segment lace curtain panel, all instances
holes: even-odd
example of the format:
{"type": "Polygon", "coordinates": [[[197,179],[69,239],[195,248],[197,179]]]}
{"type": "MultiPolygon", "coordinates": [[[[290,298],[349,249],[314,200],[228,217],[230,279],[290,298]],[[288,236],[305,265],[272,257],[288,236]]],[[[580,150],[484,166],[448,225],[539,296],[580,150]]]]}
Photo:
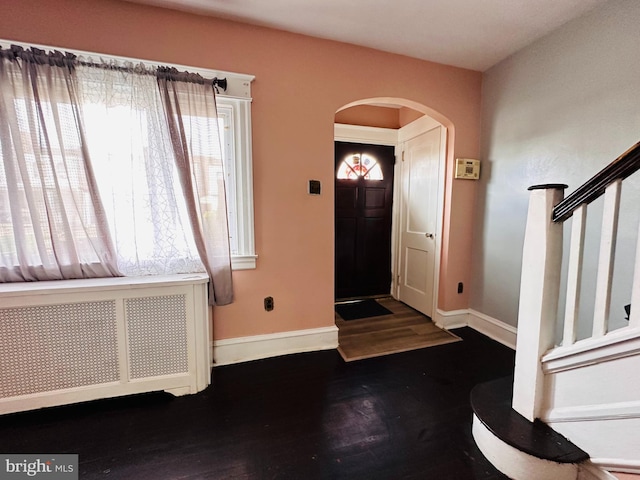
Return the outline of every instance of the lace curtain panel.
{"type": "MultiPolygon", "coordinates": [[[[186,76],[163,68],[161,78],[156,78],[160,71],[139,65],[96,64],[88,60],[66,67],[66,84],[73,85],[74,105],[66,97],[46,99],[43,107],[33,106],[34,110],[53,111],[52,117],[58,119],[57,110],[70,110],[76,123],[62,120],[59,137],[67,142],[56,149],[62,159],[81,158],[86,175],[69,174],[75,181],[60,196],[75,206],[83,226],[80,230],[91,234],[91,242],[73,232],[69,237],[84,247],[98,240],[104,242],[95,247],[98,251],[87,265],[101,265],[103,270],[90,270],[86,266],[79,274],[22,278],[0,276],[0,281],[39,280],[57,278],[80,278],[116,275],[157,275],[177,273],[207,272],[211,279],[210,301],[218,305],[230,303],[233,298],[223,168],[213,87],[198,76],[186,76]],[[66,141],[67,129],[80,131],[73,143],[66,141]]],[[[16,149],[12,132],[5,134],[2,126],[2,154],[4,169],[0,174],[0,201],[4,200],[24,214],[8,181],[5,145],[16,149]]],[[[15,250],[24,242],[15,233],[15,215],[10,222],[13,232],[0,232],[0,271],[14,269],[17,261],[22,266],[17,254],[5,255],[9,240],[15,250]]],[[[4,104],[33,104],[35,100],[27,99],[2,77],[0,87],[4,104]]],[[[21,127],[24,132],[20,145],[34,145],[34,138],[40,138],[40,133],[21,127]]],[[[25,70],[23,62],[7,61],[10,67],[19,71],[25,70]]],[[[66,208],[61,213],[53,215],[56,224],[69,212],[66,208]]],[[[2,207],[0,207],[0,228],[6,229],[2,207]]],[[[33,208],[39,216],[44,209],[39,205],[33,208]]],[[[38,76],[38,81],[51,85],[50,81],[38,76]]],[[[30,259],[28,270],[39,262],[30,259]]],[[[40,159],[34,159],[36,168],[40,163],[40,159]]],[[[50,162],[58,166],[60,160],[50,162]]],[[[62,170],[72,172],[65,165],[62,170]]],[[[45,182],[51,182],[47,173],[45,182]]]]}
{"type": "Polygon", "coordinates": [[[229,257],[230,248],[223,166],[216,112],[215,97],[211,91],[213,86],[189,81],[176,81],[171,71],[158,71],[158,84],[180,181],[184,194],[191,227],[198,252],[210,277],[210,294],[215,296],[216,304],[230,303],[233,298],[231,267],[229,257]]]}
{"type": "Polygon", "coordinates": [[[76,83],[70,58],[61,54],[51,56],[16,49],[0,51],[0,137],[2,165],[0,172],[0,281],[5,282],[112,276],[119,275],[106,221],[85,143],[76,83]]]}
{"type": "Polygon", "coordinates": [[[153,275],[201,272],[205,271],[196,249],[181,188],[168,129],[155,76],[118,70],[78,66],[77,72],[83,116],[87,129],[87,144],[94,165],[99,188],[106,209],[109,227],[116,249],[118,266],[124,275],[153,275]]]}

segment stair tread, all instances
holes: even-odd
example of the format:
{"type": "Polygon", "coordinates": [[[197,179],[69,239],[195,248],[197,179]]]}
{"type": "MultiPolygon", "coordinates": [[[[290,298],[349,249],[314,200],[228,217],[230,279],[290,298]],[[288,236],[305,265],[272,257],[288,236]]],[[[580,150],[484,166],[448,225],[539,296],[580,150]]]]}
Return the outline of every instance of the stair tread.
{"type": "Polygon", "coordinates": [[[478,419],[495,435],[506,443],[517,449],[535,457],[560,463],[578,463],[588,459],[589,455],[543,422],[536,419],[533,423],[512,409],[513,385],[513,377],[507,377],[477,385],[471,392],[471,405],[478,419]]]}

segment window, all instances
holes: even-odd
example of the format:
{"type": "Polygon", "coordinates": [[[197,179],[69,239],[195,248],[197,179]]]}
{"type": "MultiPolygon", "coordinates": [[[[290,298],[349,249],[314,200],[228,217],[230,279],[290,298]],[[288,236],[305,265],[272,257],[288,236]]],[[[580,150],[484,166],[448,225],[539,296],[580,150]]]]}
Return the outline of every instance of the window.
{"type": "MultiPolygon", "coordinates": [[[[226,178],[227,207],[232,265],[233,269],[246,269],[255,268],[256,260],[254,239],[252,177],[251,118],[250,86],[253,76],[206,70],[176,65],[178,69],[198,73],[207,78],[227,78],[228,88],[217,95],[218,125],[222,151],[210,152],[201,151],[203,175],[212,179],[223,173],[216,167],[214,172],[207,166],[206,157],[210,155],[222,156],[226,178]]],[[[123,116],[119,123],[122,131],[117,137],[128,139],[116,145],[109,145],[110,149],[101,149],[100,144],[105,142],[107,137],[101,138],[97,125],[103,124],[104,112],[100,113],[98,107],[93,114],[89,106],[90,117],[87,122],[87,138],[95,164],[99,164],[102,152],[110,151],[112,155],[120,156],[125,159],[132,157],[132,150],[147,151],[149,139],[147,133],[132,135],[131,131],[150,132],[147,123],[153,121],[146,113],[151,110],[145,107],[133,112],[124,112],[112,107],[109,113],[112,117],[123,116]]],[[[96,174],[102,178],[113,177],[112,183],[98,181],[101,192],[113,185],[114,189],[109,193],[114,199],[115,205],[119,199],[117,192],[118,183],[128,181],[141,183],[142,189],[151,187],[144,184],[144,177],[138,169],[143,168],[142,164],[125,163],[109,172],[96,167],[96,174]]],[[[10,213],[7,207],[8,189],[0,187],[0,244],[8,225],[10,213]]],[[[169,255],[193,249],[191,240],[177,232],[170,241],[172,250],[169,255]]],[[[117,57],[100,56],[101,60],[140,64],[139,60],[117,57]]],[[[165,172],[167,189],[178,188],[174,172],[165,172]]],[[[152,222],[137,222],[135,228],[152,229],[159,227],[152,222]]],[[[119,217],[117,228],[121,229],[132,228],[132,223],[119,217]]],[[[147,249],[150,257],[157,257],[159,247],[150,243],[147,249]]],[[[75,51],[71,53],[89,59],[96,54],[75,51]]],[[[79,145],[74,147],[66,144],[65,154],[73,153],[67,149],[80,149],[79,145]]],[[[131,200],[139,203],[143,201],[144,192],[140,197],[131,200]]],[[[56,47],[36,46],[45,50],[54,50],[56,47]]],[[[185,257],[178,253],[175,257],[185,261],[185,257]]],[[[112,207],[105,205],[108,216],[112,207]]],[[[194,118],[193,123],[197,129],[198,120],[194,118]]],[[[215,194],[211,199],[212,204],[216,203],[215,194]]],[[[2,42],[6,44],[16,44],[16,42],[2,42]]],[[[187,262],[197,261],[188,258],[187,262]]],[[[26,49],[32,45],[23,45],[26,49]]]]}
{"type": "Polygon", "coordinates": [[[250,99],[236,98],[220,95],[216,98],[221,131],[220,137],[227,178],[227,207],[229,214],[229,225],[233,269],[248,269],[255,268],[256,260],[254,238],[253,194],[250,99]]]}
{"type": "MultiPolygon", "coordinates": [[[[113,73],[102,73],[98,69],[95,81],[111,81],[118,88],[107,97],[96,98],[93,111],[86,106],[88,143],[92,159],[96,165],[97,182],[102,192],[104,183],[109,191],[103,198],[114,198],[113,202],[105,202],[111,220],[110,224],[112,231],[119,231],[122,237],[118,244],[118,252],[127,252],[127,245],[137,242],[136,248],[123,257],[119,256],[124,263],[136,263],[141,267],[134,270],[139,273],[156,274],[161,262],[171,271],[171,263],[181,262],[185,270],[192,271],[199,261],[188,252],[195,252],[192,240],[182,233],[190,229],[187,219],[186,208],[172,191],[180,191],[179,180],[171,162],[166,166],[161,159],[173,157],[169,145],[156,145],[162,119],[155,116],[158,110],[155,87],[150,88],[144,78],[120,84],[116,73],[116,80],[103,78],[113,73]],[[165,226],[157,225],[158,207],[166,212],[160,218],[177,217],[165,226]],[[167,194],[178,203],[179,216],[170,204],[159,205],[167,194]],[[140,258],[141,246],[149,260],[149,269],[143,265],[140,258]],[[118,131],[103,132],[103,125],[118,125],[118,131]],[[140,245],[138,238],[155,239],[147,245],[140,245]],[[136,237],[125,235],[123,231],[132,231],[138,229],[136,237]],[[149,202],[149,198],[156,198],[152,207],[143,204],[149,202]],[[170,182],[154,180],[160,177],[171,178],[170,182]],[[112,144],[112,138],[121,139],[116,146],[112,144]],[[134,185],[120,185],[126,180],[134,185]],[[152,182],[146,179],[147,175],[153,177],[152,182]],[[110,166],[101,170],[100,165],[110,166]],[[123,212],[132,213],[124,217],[123,212]]],[[[219,215],[220,194],[217,178],[224,172],[217,166],[221,157],[224,168],[231,259],[233,269],[255,268],[251,170],[250,117],[250,103],[248,99],[233,98],[217,95],[218,127],[221,150],[210,148],[211,144],[218,146],[218,141],[193,145],[195,162],[210,188],[205,215],[219,215]]],[[[210,119],[194,117],[184,125],[191,130],[200,130],[198,138],[207,136],[210,119]]],[[[94,93],[100,89],[88,86],[85,90],[94,93]]]]}
{"type": "Polygon", "coordinates": [[[381,167],[375,157],[365,154],[361,154],[348,155],[342,162],[338,170],[337,177],[339,179],[349,179],[354,180],[362,177],[366,180],[383,180],[383,175],[381,167]]]}

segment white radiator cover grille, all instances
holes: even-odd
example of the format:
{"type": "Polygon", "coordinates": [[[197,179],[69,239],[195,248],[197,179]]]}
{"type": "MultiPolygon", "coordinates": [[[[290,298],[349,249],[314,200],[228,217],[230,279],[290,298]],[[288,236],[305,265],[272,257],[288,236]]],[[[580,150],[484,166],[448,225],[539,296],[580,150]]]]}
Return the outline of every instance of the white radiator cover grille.
{"type": "Polygon", "coordinates": [[[198,392],[210,384],[210,334],[206,288],[207,276],[190,275],[155,278],[124,278],[45,282],[34,282],[30,285],[0,284],[0,414],[147,391],[165,390],[177,395],[198,392]]]}
{"type": "Polygon", "coordinates": [[[188,372],[187,337],[187,324],[185,298],[184,294],[158,297],[134,298],[125,300],[129,345],[130,371],[131,378],[139,378],[188,372]]]}
{"type": "Polygon", "coordinates": [[[117,381],[119,374],[117,347],[115,301],[101,301],[97,302],[0,309],[0,340],[2,344],[0,351],[0,397],[8,397],[117,381]]]}

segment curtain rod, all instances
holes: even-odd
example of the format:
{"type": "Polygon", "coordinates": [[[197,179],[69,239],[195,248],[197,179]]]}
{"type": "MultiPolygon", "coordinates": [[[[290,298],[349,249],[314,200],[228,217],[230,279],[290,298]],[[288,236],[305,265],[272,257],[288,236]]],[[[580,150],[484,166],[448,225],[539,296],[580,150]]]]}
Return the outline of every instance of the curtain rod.
{"type": "Polygon", "coordinates": [[[0,47],[5,48],[10,45],[20,45],[25,48],[34,47],[49,51],[58,50],[68,51],[79,57],[87,59],[93,58],[97,58],[108,61],[141,63],[152,66],[161,65],[176,67],[177,69],[200,73],[204,78],[226,78],[227,82],[227,89],[219,94],[240,100],[251,100],[251,84],[255,79],[255,75],[220,70],[215,68],[199,67],[192,65],[176,64],[150,57],[141,58],[122,56],[104,52],[75,49],[70,46],[63,46],[47,44],[40,44],[31,42],[27,43],[17,40],[9,38],[3,38],[0,34],[0,47]]]}
{"type": "Polygon", "coordinates": [[[139,73],[151,75],[157,75],[159,71],[162,76],[168,76],[178,77],[180,81],[204,84],[210,83],[216,89],[216,93],[219,93],[218,87],[225,91],[227,90],[227,79],[215,77],[212,79],[205,78],[199,74],[186,71],[180,71],[174,67],[169,67],[160,65],[149,68],[142,62],[138,63],[144,68],[137,69],[134,63],[132,68],[114,63],[103,62],[99,63],[81,60],[77,60],[78,64],[84,66],[128,72],[135,71],[139,73]]]}
{"type": "MultiPolygon", "coordinates": [[[[8,49],[14,57],[22,57],[22,51],[31,56],[50,59],[55,58],[59,59],[65,57],[66,61],[70,61],[82,66],[127,72],[135,72],[141,74],[159,76],[162,78],[176,78],[180,81],[202,84],[211,84],[218,94],[220,88],[226,92],[228,83],[226,78],[221,78],[215,77],[211,79],[206,78],[199,74],[186,71],[181,71],[174,67],[170,67],[162,65],[156,65],[149,67],[142,62],[137,63],[131,62],[132,67],[125,66],[115,62],[100,62],[100,63],[82,60],[75,53],[67,52],[62,53],[58,50],[47,51],[34,46],[26,47],[12,44],[8,49]]],[[[5,51],[1,46],[0,51],[5,51]]]]}

